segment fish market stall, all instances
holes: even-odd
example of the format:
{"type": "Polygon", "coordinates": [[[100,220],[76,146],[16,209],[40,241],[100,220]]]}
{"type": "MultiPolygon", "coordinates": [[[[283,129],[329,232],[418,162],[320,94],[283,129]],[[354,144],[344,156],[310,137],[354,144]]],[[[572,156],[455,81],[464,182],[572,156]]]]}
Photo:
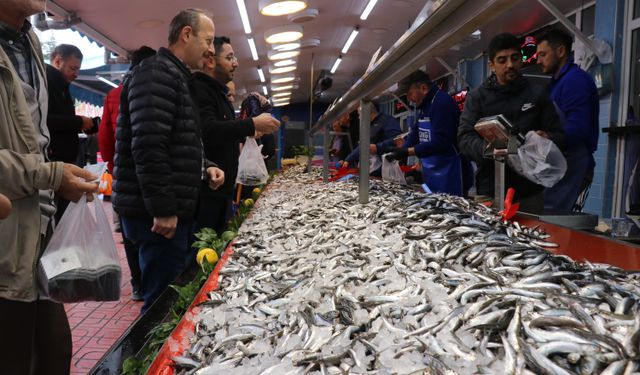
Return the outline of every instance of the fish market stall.
{"type": "Polygon", "coordinates": [[[211,286],[205,286],[181,325],[165,346],[149,372],[187,374],[396,374],[554,373],[559,374],[637,371],[640,364],[639,274],[606,264],[577,262],[565,255],[551,253],[548,249],[557,249],[556,239],[535,226],[502,222],[495,212],[457,196],[427,195],[380,181],[372,181],[370,203],[357,205],[357,184],[350,182],[323,184],[317,171],[312,176],[293,168],[276,177],[242,227],[225,264],[218,267],[211,286]],[[166,365],[173,360],[175,369],[166,365]]]}

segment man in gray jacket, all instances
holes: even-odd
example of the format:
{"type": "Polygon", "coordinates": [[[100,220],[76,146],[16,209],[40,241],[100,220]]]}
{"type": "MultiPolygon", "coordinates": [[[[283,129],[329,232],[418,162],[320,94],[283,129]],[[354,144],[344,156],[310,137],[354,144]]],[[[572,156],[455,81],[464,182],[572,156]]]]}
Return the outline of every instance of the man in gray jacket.
{"type": "Polygon", "coordinates": [[[53,225],[52,217],[55,210],[52,198],[54,192],[75,202],[85,193],[97,192],[97,184],[85,182],[96,177],[74,165],[59,162],[51,163],[45,159],[47,145],[50,139],[46,124],[47,104],[47,89],[44,64],[39,43],[26,17],[44,10],[46,0],[2,0],[0,4],[0,103],[0,192],[11,200],[12,210],[8,217],[0,221],[0,238],[3,246],[0,255],[0,331],[2,335],[0,342],[0,367],[5,374],[69,374],[71,354],[71,334],[63,305],[39,298],[36,267],[53,225]]]}

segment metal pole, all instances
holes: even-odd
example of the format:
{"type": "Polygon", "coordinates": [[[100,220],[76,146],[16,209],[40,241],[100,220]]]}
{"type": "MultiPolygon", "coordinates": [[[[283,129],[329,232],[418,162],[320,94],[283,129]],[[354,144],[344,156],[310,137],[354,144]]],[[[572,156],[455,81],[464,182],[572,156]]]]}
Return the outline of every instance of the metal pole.
{"type": "MultiPolygon", "coordinates": [[[[315,154],[315,150],[313,146],[313,135],[311,130],[313,127],[313,98],[314,84],[313,80],[314,76],[314,53],[312,53],[311,58],[310,81],[310,98],[309,121],[309,126],[307,143],[309,148],[309,150],[313,150],[313,154],[315,154]]],[[[307,166],[307,172],[311,174],[311,162],[314,155],[310,155],[307,166]]]]}
{"type": "Polygon", "coordinates": [[[323,145],[323,182],[327,183],[329,178],[328,174],[329,162],[329,150],[330,144],[329,125],[324,126],[323,145]]]}
{"type": "Polygon", "coordinates": [[[370,124],[371,102],[361,99],[360,104],[361,111],[360,112],[360,122],[359,126],[360,140],[359,144],[360,148],[359,157],[360,155],[359,166],[360,166],[359,173],[359,203],[364,204],[368,203],[369,199],[369,164],[370,124]]]}
{"type": "Polygon", "coordinates": [[[505,168],[506,158],[495,158],[494,161],[495,168],[494,183],[494,203],[493,207],[500,211],[504,210],[505,200],[505,168]]]}

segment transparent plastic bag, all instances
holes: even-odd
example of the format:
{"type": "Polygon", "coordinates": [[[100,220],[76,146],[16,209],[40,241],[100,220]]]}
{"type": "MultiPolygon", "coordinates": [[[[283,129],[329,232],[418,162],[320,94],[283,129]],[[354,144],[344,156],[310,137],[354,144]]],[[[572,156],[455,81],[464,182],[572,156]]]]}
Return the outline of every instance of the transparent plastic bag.
{"type": "Polygon", "coordinates": [[[269,177],[269,176],[261,151],[262,145],[258,146],[254,138],[247,137],[239,157],[238,172],[235,182],[247,186],[254,186],[266,183],[269,177]]]}
{"type": "Polygon", "coordinates": [[[40,284],[46,296],[55,301],[62,303],[67,303],[87,301],[117,301],[120,296],[121,271],[119,259],[110,224],[100,200],[96,198],[91,202],[87,202],[85,195],[77,203],[71,202],[66,210],[54,232],[51,239],[40,260],[38,268],[40,284]]]}
{"type": "Polygon", "coordinates": [[[382,165],[381,157],[377,155],[370,155],[369,164],[369,173],[372,173],[379,169],[382,165]]]}
{"type": "Polygon", "coordinates": [[[529,131],[526,135],[524,144],[519,147],[516,155],[509,155],[509,163],[516,172],[533,182],[548,188],[554,186],[565,174],[567,167],[566,161],[560,150],[552,141],[537,134],[533,131],[529,131]]]}
{"type": "Polygon", "coordinates": [[[382,177],[383,181],[392,182],[400,184],[406,185],[406,180],[404,174],[400,168],[399,162],[398,160],[388,161],[384,155],[381,159],[382,159],[382,177]]]}

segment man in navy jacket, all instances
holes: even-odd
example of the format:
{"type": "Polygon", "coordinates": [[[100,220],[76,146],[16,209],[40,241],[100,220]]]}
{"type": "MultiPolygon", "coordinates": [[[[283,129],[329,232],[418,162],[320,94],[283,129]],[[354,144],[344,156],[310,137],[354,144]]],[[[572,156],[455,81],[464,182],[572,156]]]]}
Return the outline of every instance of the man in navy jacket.
{"type": "Polygon", "coordinates": [[[552,29],[540,38],[537,50],[538,62],[545,74],[551,74],[552,78],[549,87],[550,95],[564,121],[565,145],[564,155],[567,161],[567,170],[565,175],[554,187],[545,190],[545,208],[549,208],[561,210],[571,210],[584,186],[588,186],[593,176],[593,170],[595,166],[593,155],[597,147],[599,132],[599,103],[597,89],[591,76],[577,66],[573,61],[570,55],[572,42],[571,36],[562,30],[552,29]]]}
{"type": "Polygon", "coordinates": [[[433,192],[438,192],[461,196],[463,195],[462,172],[461,159],[456,147],[457,131],[460,113],[458,106],[448,94],[432,83],[427,73],[417,70],[399,82],[398,94],[407,93],[407,98],[417,105],[417,121],[411,125],[409,134],[402,147],[393,152],[387,159],[402,159],[409,155],[414,155],[421,159],[423,180],[433,192]]]}

